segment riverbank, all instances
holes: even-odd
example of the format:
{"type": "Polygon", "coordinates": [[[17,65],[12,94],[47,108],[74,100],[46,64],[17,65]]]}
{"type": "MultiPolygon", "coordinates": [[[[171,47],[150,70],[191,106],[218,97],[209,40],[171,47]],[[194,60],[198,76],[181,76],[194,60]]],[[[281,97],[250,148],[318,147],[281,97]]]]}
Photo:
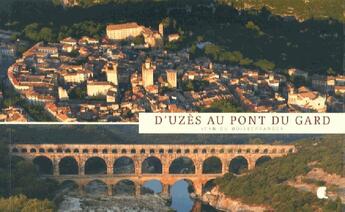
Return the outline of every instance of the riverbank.
{"type": "Polygon", "coordinates": [[[243,203],[239,200],[233,199],[220,192],[218,187],[214,187],[211,191],[206,192],[201,198],[202,201],[221,211],[238,211],[259,212],[269,211],[273,210],[270,207],[261,205],[248,205],[243,203]]]}
{"type": "Polygon", "coordinates": [[[71,193],[64,196],[62,202],[58,206],[58,212],[64,212],[101,211],[106,211],[123,212],[127,211],[136,212],[170,212],[174,210],[167,206],[167,201],[158,195],[152,194],[148,194],[137,196],[122,195],[114,196],[98,195],[100,196],[90,195],[80,195],[71,193]]]}

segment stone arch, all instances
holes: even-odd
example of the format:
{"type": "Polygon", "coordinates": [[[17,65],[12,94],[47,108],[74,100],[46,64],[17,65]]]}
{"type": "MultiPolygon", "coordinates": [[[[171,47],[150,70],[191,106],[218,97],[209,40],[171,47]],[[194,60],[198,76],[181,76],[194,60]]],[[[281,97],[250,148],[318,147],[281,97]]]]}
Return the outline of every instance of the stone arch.
{"type": "Polygon", "coordinates": [[[133,159],[129,157],[123,156],[118,158],[117,158],[114,163],[113,168],[113,173],[116,174],[134,174],[135,172],[135,165],[133,159]]]}
{"type": "Polygon", "coordinates": [[[67,180],[63,181],[62,183],[60,183],[59,187],[63,188],[67,188],[72,189],[74,190],[79,188],[79,185],[73,180],[67,180]]]}
{"type": "Polygon", "coordinates": [[[107,195],[108,193],[108,187],[106,183],[101,180],[96,179],[89,182],[84,186],[84,190],[86,193],[93,194],[100,194],[107,195]]]}
{"type": "Polygon", "coordinates": [[[204,174],[209,174],[222,173],[222,162],[219,158],[215,156],[212,156],[203,161],[202,172],[204,174]]]}
{"type": "Polygon", "coordinates": [[[271,160],[272,158],[270,156],[266,155],[264,156],[262,156],[256,160],[255,165],[255,167],[259,166],[271,160]]]}
{"type": "Polygon", "coordinates": [[[141,189],[141,194],[148,194],[146,193],[153,194],[157,194],[162,192],[163,190],[163,185],[161,181],[157,179],[150,179],[152,180],[145,181],[142,186],[141,189]]]}
{"type": "Polygon", "coordinates": [[[160,159],[156,157],[152,156],[150,156],[143,161],[141,165],[141,172],[144,173],[153,173],[157,174],[162,173],[162,163],[160,159]]]}
{"type": "Polygon", "coordinates": [[[112,185],[112,191],[113,195],[135,195],[136,191],[136,185],[132,180],[124,179],[119,181],[114,185],[112,185]]]}
{"type": "Polygon", "coordinates": [[[186,182],[188,184],[188,188],[187,188],[189,193],[194,193],[196,190],[194,182],[192,180],[185,178],[183,179],[179,179],[174,182],[171,187],[170,192],[173,192],[173,189],[175,185],[181,182],[186,182]]]}
{"type": "Polygon", "coordinates": [[[15,147],[13,148],[12,149],[12,153],[18,153],[20,151],[15,147]]]}
{"type": "Polygon", "coordinates": [[[229,172],[237,174],[240,174],[246,170],[248,170],[249,165],[248,161],[245,157],[241,156],[236,156],[238,157],[233,158],[230,163],[229,166],[229,172]]]}
{"type": "Polygon", "coordinates": [[[170,191],[169,191],[171,198],[172,196],[171,203],[171,207],[174,209],[176,209],[180,207],[179,205],[181,204],[180,199],[189,199],[192,201],[186,201],[186,203],[184,206],[185,210],[187,211],[191,211],[193,207],[194,203],[192,200],[190,193],[195,193],[195,191],[196,191],[194,183],[190,180],[186,179],[181,179],[176,181],[175,181],[170,188],[170,191]]]}
{"type": "Polygon", "coordinates": [[[68,156],[63,158],[62,158],[59,163],[59,174],[62,175],[78,175],[79,171],[79,167],[78,163],[74,157],[68,156]]]}
{"type": "Polygon", "coordinates": [[[31,148],[30,151],[30,153],[36,153],[38,151],[34,148],[31,148]]]}
{"type": "Polygon", "coordinates": [[[172,174],[194,174],[195,172],[195,164],[193,160],[188,157],[179,157],[172,161],[169,167],[169,173],[172,174]]]}
{"type": "Polygon", "coordinates": [[[51,159],[45,156],[38,156],[33,159],[33,163],[40,174],[49,175],[53,175],[53,163],[51,159]]]}
{"type": "Polygon", "coordinates": [[[23,153],[27,153],[27,149],[26,148],[22,148],[21,151],[23,153]]]}
{"type": "Polygon", "coordinates": [[[99,174],[106,174],[107,172],[107,167],[106,163],[104,159],[99,157],[89,157],[85,163],[85,173],[86,175],[99,174]]]}

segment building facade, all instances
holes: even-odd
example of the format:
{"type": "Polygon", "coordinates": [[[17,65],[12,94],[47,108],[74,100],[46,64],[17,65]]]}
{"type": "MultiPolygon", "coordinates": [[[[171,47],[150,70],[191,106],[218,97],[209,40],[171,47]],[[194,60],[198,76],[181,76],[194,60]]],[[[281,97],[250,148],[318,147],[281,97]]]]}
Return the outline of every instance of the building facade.
{"type": "Polygon", "coordinates": [[[126,39],[132,37],[136,37],[142,34],[143,27],[139,25],[135,22],[130,22],[132,23],[119,24],[115,24],[107,25],[106,31],[107,35],[108,38],[112,40],[121,40],[126,39]]]}
{"type": "Polygon", "coordinates": [[[169,87],[174,88],[178,87],[177,86],[177,72],[174,70],[170,70],[172,69],[166,71],[167,75],[167,80],[169,87]]]}
{"type": "Polygon", "coordinates": [[[143,87],[147,88],[146,87],[154,85],[154,81],[153,76],[155,67],[153,65],[151,61],[152,60],[148,58],[142,66],[142,81],[143,87]]]}

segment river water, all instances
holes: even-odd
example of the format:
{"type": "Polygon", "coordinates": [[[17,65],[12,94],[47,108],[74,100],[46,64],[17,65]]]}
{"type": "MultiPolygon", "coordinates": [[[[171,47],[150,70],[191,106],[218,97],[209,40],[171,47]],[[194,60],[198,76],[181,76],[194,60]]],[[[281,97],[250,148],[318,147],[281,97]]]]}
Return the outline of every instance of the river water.
{"type": "MultiPolygon", "coordinates": [[[[203,203],[198,200],[192,199],[188,190],[189,185],[186,181],[182,180],[177,182],[171,187],[170,192],[172,202],[171,203],[170,207],[174,209],[178,212],[189,212],[193,210],[193,209],[200,208],[201,206],[201,211],[204,212],[217,212],[218,210],[208,205],[203,203]]],[[[162,188],[161,184],[157,181],[150,181],[143,185],[145,187],[150,189],[157,193],[161,192],[162,188]]]]}

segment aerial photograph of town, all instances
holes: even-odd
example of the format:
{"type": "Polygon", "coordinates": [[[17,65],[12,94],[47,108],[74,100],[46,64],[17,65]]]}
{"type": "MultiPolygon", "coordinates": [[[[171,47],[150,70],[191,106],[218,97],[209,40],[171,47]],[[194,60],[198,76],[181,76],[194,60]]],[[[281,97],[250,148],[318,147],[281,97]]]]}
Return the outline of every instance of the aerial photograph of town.
{"type": "Polygon", "coordinates": [[[345,111],[345,2],[341,0],[0,0],[0,212],[272,212],[345,212],[345,133],[342,122],[345,111]]]}
{"type": "Polygon", "coordinates": [[[140,112],[345,112],[345,78],[343,65],[344,51],[343,19],[342,0],[291,0],[203,0],[181,1],[165,0],[160,1],[72,0],[1,0],[0,27],[0,78],[0,122],[28,122],[32,121],[59,122],[137,122],[140,112]]]}

